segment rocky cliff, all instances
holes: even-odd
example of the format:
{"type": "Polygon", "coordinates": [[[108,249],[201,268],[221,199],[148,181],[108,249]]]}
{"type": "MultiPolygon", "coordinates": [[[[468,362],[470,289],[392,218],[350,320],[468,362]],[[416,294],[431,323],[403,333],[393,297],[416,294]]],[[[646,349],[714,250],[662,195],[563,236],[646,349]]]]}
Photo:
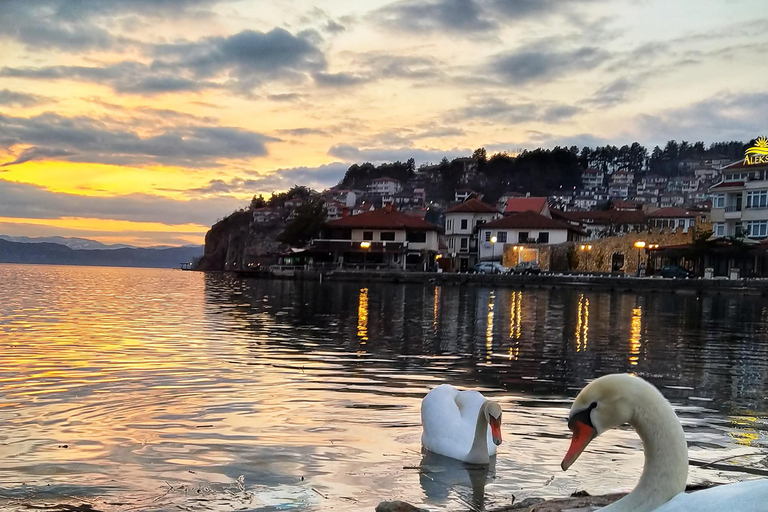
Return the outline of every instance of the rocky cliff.
{"type": "Polygon", "coordinates": [[[277,262],[278,254],[288,248],[276,241],[277,236],[284,230],[287,224],[284,219],[273,219],[255,223],[251,211],[239,211],[232,214],[213,225],[206,235],[204,255],[197,267],[198,270],[243,270],[252,269],[259,265],[269,265],[277,262]]]}

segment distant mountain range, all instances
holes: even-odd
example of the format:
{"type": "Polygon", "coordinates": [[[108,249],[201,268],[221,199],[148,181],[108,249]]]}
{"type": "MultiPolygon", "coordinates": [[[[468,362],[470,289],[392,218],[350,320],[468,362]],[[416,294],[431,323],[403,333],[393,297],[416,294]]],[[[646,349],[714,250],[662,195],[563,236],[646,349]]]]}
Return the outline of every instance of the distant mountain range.
{"type": "Polygon", "coordinates": [[[15,237],[0,235],[0,263],[18,263],[136,267],[167,268],[179,268],[181,263],[188,263],[202,256],[204,251],[203,246],[159,247],[143,248],[121,245],[107,245],[91,240],[76,238],[54,237],[39,238],[15,237]],[[46,240],[59,239],[63,243],[54,243],[46,240]]]}
{"type": "MultiPolygon", "coordinates": [[[[14,242],[31,243],[54,243],[67,246],[72,249],[82,249],[105,250],[128,248],[138,248],[135,246],[120,244],[106,244],[93,240],[75,237],[62,237],[58,236],[40,237],[14,236],[0,234],[0,239],[14,242]]],[[[150,249],[171,248],[176,246],[161,245],[149,247],[150,249]]],[[[195,245],[187,245],[182,247],[198,247],[195,245]]]]}

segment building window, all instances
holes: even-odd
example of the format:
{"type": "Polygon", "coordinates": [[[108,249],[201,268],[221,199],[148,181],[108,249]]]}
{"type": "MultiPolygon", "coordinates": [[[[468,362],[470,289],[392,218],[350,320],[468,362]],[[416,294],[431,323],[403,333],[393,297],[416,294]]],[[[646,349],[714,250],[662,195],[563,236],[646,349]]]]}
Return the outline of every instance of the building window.
{"type": "Polygon", "coordinates": [[[393,231],[387,231],[385,232],[381,232],[380,235],[380,240],[383,241],[394,241],[395,239],[395,232],[393,231]]]}
{"type": "Polygon", "coordinates": [[[763,238],[768,236],[768,221],[747,221],[747,236],[754,238],[763,238]]]}
{"type": "Polygon", "coordinates": [[[468,227],[468,220],[466,219],[461,219],[461,230],[466,230],[468,227]]]}
{"type": "Polygon", "coordinates": [[[723,223],[715,223],[714,226],[714,235],[717,237],[721,237],[725,236],[725,224],[723,223]]]}
{"type": "Polygon", "coordinates": [[[723,194],[717,194],[713,195],[713,208],[725,208],[725,195],[723,194]]]}
{"type": "Polygon", "coordinates": [[[426,243],[426,232],[420,231],[422,232],[407,232],[406,237],[407,241],[413,243],[426,243]]]}
{"type": "Polygon", "coordinates": [[[685,219],[678,219],[678,227],[680,227],[684,228],[685,226],[685,219]]]}
{"type": "Polygon", "coordinates": [[[505,231],[501,231],[497,232],[497,242],[500,243],[506,243],[507,241],[507,232],[505,231]]]}
{"type": "Polygon", "coordinates": [[[461,243],[460,248],[463,249],[467,249],[468,247],[468,239],[466,238],[461,238],[461,243]]]}
{"type": "Polygon", "coordinates": [[[768,207],[768,190],[761,190],[759,191],[747,191],[747,197],[746,208],[764,208],[768,207]]]}
{"type": "Polygon", "coordinates": [[[549,243],[549,232],[540,232],[538,236],[538,243],[545,244],[549,243]]]}
{"type": "Polygon", "coordinates": [[[520,231],[518,235],[518,243],[525,243],[528,241],[529,233],[530,232],[524,232],[520,231]]]}
{"type": "Polygon", "coordinates": [[[485,231],[485,240],[486,242],[490,242],[491,236],[491,232],[489,231],[485,231]]]}

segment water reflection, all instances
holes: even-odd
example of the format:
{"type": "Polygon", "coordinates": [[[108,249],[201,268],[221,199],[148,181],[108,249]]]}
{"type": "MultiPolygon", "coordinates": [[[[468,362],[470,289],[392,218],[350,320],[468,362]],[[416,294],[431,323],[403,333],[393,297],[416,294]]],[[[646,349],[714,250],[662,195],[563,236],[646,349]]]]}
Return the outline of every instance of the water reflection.
{"type": "Polygon", "coordinates": [[[587,349],[589,328],[589,299],[584,296],[584,294],[581,294],[578,302],[577,309],[576,342],[576,352],[586,351],[587,349]]]}
{"type": "Polygon", "coordinates": [[[358,305],[358,312],[357,335],[361,340],[361,345],[364,345],[368,338],[368,288],[361,288],[359,292],[358,305]]]}
{"type": "Polygon", "coordinates": [[[438,503],[445,502],[452,493],[456,493],[461,501],[468,503],[472,510],[484,510],[486,502],[485,493],[486,485],[495,477],[496,463],[496,457],[492,457],[490,465],[472,465],[431,452],[424,450],[423,455],[419,468],[419,483],[429,501],[438,503]]]}
{"type": "MultiPolygon", "coordinates": [[[[768,355],[767,300],[755,297],[601,293],[566,290],[518,290],[475,287],[239,280],[229,275],[150,270],[0,265],[0,329],[4,342],[0,357],[0,417],[2,424],[0,488],[25,494],[53,489],[77,495],[110,494],[153,499],[166,490],[159,482],[213,489],[225,497],[243,474],[247,488],[278,487],[303,505],[318,497],[312,487],[329,496],[326,504],[342,511],[373,508],[377,501],[391,497],[420,501],[425,493],[437,496],[416,472],[404,476],[402,467],[420,465],[419,403],[428,389],[441,381],[482,390],[510,412],[493,479],[452,468],[465,482],[457,485],[489,507],[512,494],[554,496],[585,488],[598,493],[636,480],[639,443],[631,432],[614,431],[611,456],[591,461],[589,475],[557,470],[568,440],[564,421],[570,400],[588,380],[605,373],[633,371],[653,381],[679,410],[694,458],[713,459],[768,449],[768,355]],[[544,485],[556,473],[556,484],[544,485]]],[[[170,494],[165,509],[183,506],[185,496],[170,494]]],[[[444,507],[457,508],[450,492],[444,507]]]]}
{"type": "Polygon", "coordinates": [[[630,344],[630,352],[629,361],[631,366],[637,366],[639,358],[640,350],[642,345],[641,340],[642,312],[642,308],[640,306],[633,308],[632,313],[631,327],[630,344]]]}

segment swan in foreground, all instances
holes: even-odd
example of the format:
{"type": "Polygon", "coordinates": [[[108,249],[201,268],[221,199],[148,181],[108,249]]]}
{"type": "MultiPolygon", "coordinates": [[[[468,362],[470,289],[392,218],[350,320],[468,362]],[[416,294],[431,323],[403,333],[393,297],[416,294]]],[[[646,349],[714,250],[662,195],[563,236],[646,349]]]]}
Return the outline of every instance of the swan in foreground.
{"type": "Polygon", "coordinates": [[[491,457],[495,455],[497,447],[502,442],[501,427],[502,410],[497,402],[488,400],[478,391],[460,391],[448,384],[442,384],[429,392],[423,400],[421,406],[421,417],[423,429],[422,438],[422,445],[429,451],[471,464],[488,464],[491,457]]]}
{"type": "Polygon", "coordinates": [[[570,412],[568,425],[573,434],[571,445],[561,464],[563,470],[567,470],[595,437],[612,428],[628,423],[635,429],[643,443],[645,462],[641,477],[635,489],[623,498],[599,511],[608,512],[768,512],[768,479],[747,481],[719,486],[689,494],[685,494],[688,466],[687,444],[681,424],[670,404],[655,387],[641,378],[623,374],[614,374],[601,377],[587,385],[575,399],[570,412]]]}

